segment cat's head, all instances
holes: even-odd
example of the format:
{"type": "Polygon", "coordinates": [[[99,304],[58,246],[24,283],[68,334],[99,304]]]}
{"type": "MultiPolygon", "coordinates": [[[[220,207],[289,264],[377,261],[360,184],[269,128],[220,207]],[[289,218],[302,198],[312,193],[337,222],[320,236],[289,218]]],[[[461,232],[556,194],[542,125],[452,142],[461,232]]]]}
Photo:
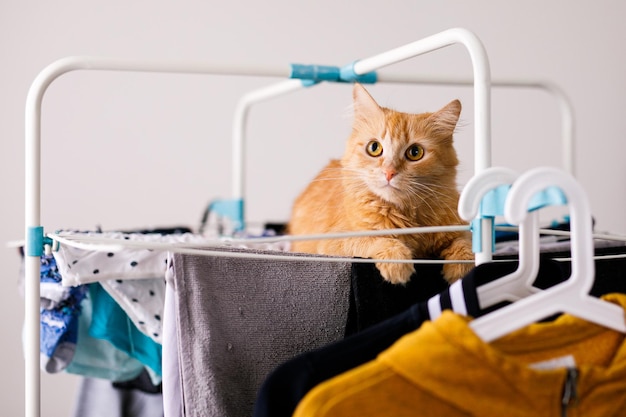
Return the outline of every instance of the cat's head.
{"type": "Polygon", "coordinates": [[[400,207],[415,207],[442,196],[456,195],[456,170],[458,159],[453,144],[453,133],[456,127],[462,107],[458,100],[454,100],[436,112],[416,114],[404,113],[380,106],[365,89],[361,84],[355,84],[353,92],[354,116],[353,128],[342,161],[345,176],[355,192],[360,184],[379,197],[400,207]]]}

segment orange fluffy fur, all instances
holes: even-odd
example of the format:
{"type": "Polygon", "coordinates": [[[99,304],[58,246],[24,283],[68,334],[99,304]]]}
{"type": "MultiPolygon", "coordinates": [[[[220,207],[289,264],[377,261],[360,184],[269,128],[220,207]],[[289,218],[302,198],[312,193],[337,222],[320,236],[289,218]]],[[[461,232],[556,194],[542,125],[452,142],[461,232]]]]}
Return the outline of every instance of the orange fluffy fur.
{"type": "MultiPolygon", "coordinates": [[[[362,85],[356,84],[353,91],[354,109],[353,130],[348,140],[345,153],[341,160],[333,160],[324,168],[295,201],[287,232],[294,235],[444,225],[457,225],[463,223],[457,212],[459,194],[456,185],[458,159],[453,144],[453,135],[461,110],[461,103],[456,99],[435,113],[411,114],[398,112],[378,105],[362,85]]],[[[436,257],[448,260],[464,260],[473,259],[469,234],[462,232],[448,232],[304,241],[294,242],[291,250],[300,252],[379,259],[406,259],[436,257]]],[[[415,270],[411,263],[376,263],[385,281],[402,284],[408,282],[415,270]]],[[[466,274],[472,267],[471,263],[450,263],[443,266],[443,275],[448,282],[452,282],[466,274]]]]}

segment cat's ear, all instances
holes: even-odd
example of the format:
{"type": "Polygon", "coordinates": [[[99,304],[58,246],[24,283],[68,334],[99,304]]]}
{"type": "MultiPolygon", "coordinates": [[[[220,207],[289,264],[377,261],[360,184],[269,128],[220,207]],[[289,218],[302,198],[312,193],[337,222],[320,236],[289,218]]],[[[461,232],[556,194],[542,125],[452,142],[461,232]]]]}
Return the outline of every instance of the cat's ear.
{"type": "Polygon", "coordinates": [[[431,124],[433,133],[444,136],[452,136],[458,122],[461,110],[461,104],[459,100],[454,100],[436,112],[431,114],[428,118],[429,123],[431,124]]]}
{"type": "Polygon", "coordinates": [[[374,117],[383,115],[382,109],[365,88],[360,83],[355,83],[353,90],[353,103],[355,120],[368,120],[374,117]]]}

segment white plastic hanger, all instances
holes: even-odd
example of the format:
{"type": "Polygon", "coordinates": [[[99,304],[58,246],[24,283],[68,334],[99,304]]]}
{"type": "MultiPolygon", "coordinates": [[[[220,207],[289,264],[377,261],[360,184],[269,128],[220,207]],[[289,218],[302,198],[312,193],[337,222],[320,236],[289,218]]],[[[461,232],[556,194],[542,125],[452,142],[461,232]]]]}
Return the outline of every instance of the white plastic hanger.
{"type": "Polygon", "coordinates": [[[626,334],[625,311],[619,306],[589,295],[595,276],[594,252],[592,230],[592,219],[588,201],[583,190],[573,177],[557,169],[544,167],[531,170],[519,177],[512,186],[505,203],[505,218],[512,224],[519,224],[528,216],[527,208],[533,195],[550,186],[557,186],[565,193],[570,210],[571,232],[572,273],[569,279],[548,289],[539,292],[472,321],[470,325],[475,333],[484,340],[489,342],[520,328],[555,314],[566,313],[626,334]]]}
{"type": "MultiPolygon", "coordinates": [[[[503,301],[516,301],[539,291],[533,284],[539,269],[539,252],[538,213],[530,212],[526,218],[519,224],[519,265],[516,271],[510,274],[483,285],[477,289],[478,301],[481,308],[486,308],[503,301]]],[[[519,175],[514,171],[503,167],[490,167],[471,178],[463,189],[460,197],[458,210],[461,217],[468,222],[478,214],[480,205],[488,192],[504,185],[512,185],[519,175]]],[[[491,241],[482,243],[491,245],[491,241]]]]}

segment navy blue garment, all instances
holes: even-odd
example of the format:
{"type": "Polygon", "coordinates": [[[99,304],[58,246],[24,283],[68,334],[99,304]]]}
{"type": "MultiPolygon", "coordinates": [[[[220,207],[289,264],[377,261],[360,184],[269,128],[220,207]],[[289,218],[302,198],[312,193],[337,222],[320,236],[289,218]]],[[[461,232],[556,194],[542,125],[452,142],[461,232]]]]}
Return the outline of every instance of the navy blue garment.
{"type": "Polygon", "coordinates": [[[390,317],[403,312],[416,303],[423,302],[447,289],[449,284],[442,278],[442,264],[415,264],[415,273],[410,281],[405,285],[395,285],[384,280],[373,263],[353,263],[351,277],[350,300],[348,315],[345,331],[346,337],[359,332],[390,317]]]}
{"type": "MultiPolygon", "coordinates": [[[[600,257],[607,256],[604,258],[595,259],[595,274],[594,283],[590,291],[590,295],[599,297],[605,294],[617,292],[618,293],[626,293],[626,258],[623,257],[611,258],[610,255],[622,255],[626,253],[626,247],[622,242],[619,245],[600,248],[595,248],[595,255],[600,257]]],[[[560,262],[566,277],[571,275],[571,262],[560,262]]],[[[569,253],[564,252],[550,255],[556,257],[565,256],[569,256],[569,253]]]]}
{"type": "MultiPolygon", "coordinates": [[[[253,417],[291,417],[298,403],[308,391],[320,383],[374,359],[380,353],[389,347],[401,337],[419,328],[423,322],[431,318],[427,300],[412,305],[407,309],[342,340],[309,352],[301,354],[279,366],[266,379],[260,388],[254,410],[253,417]]],[[[476,267],[461,281],[464,306],[454,305],[470,316],[477,317],[485,313],[479,307],[476,290],[478,286],[513,272],[517,268],[518,262],[486,263],[476,267]]],[[[544,283],[549,282],[553,285],[563,280],[560,266],[552,261],[542,261],[539,276],[544,283]]],[[[449,290],[446,289],[436,297],[441,310],[452,309],[453,305],[449,290]]],[[[375,297],[373,292],[366,302],[369,308],[376,308],[375,297]]],[[[407,287],[395,286],[393,293],[406,294],[407,287]]],[[[400,304],[411,298],[414,295],[405,295],[400,304]]],[[[387,307],[387,312],[400,307],[387,307]]],[[[381,288],[376,281],[372,288],[381,288]]],[[[387,299],[383,301],[391,306],[391,300],[387,299]]],[[[360,290],[365,289],[360,284],[360,290]]]]}

